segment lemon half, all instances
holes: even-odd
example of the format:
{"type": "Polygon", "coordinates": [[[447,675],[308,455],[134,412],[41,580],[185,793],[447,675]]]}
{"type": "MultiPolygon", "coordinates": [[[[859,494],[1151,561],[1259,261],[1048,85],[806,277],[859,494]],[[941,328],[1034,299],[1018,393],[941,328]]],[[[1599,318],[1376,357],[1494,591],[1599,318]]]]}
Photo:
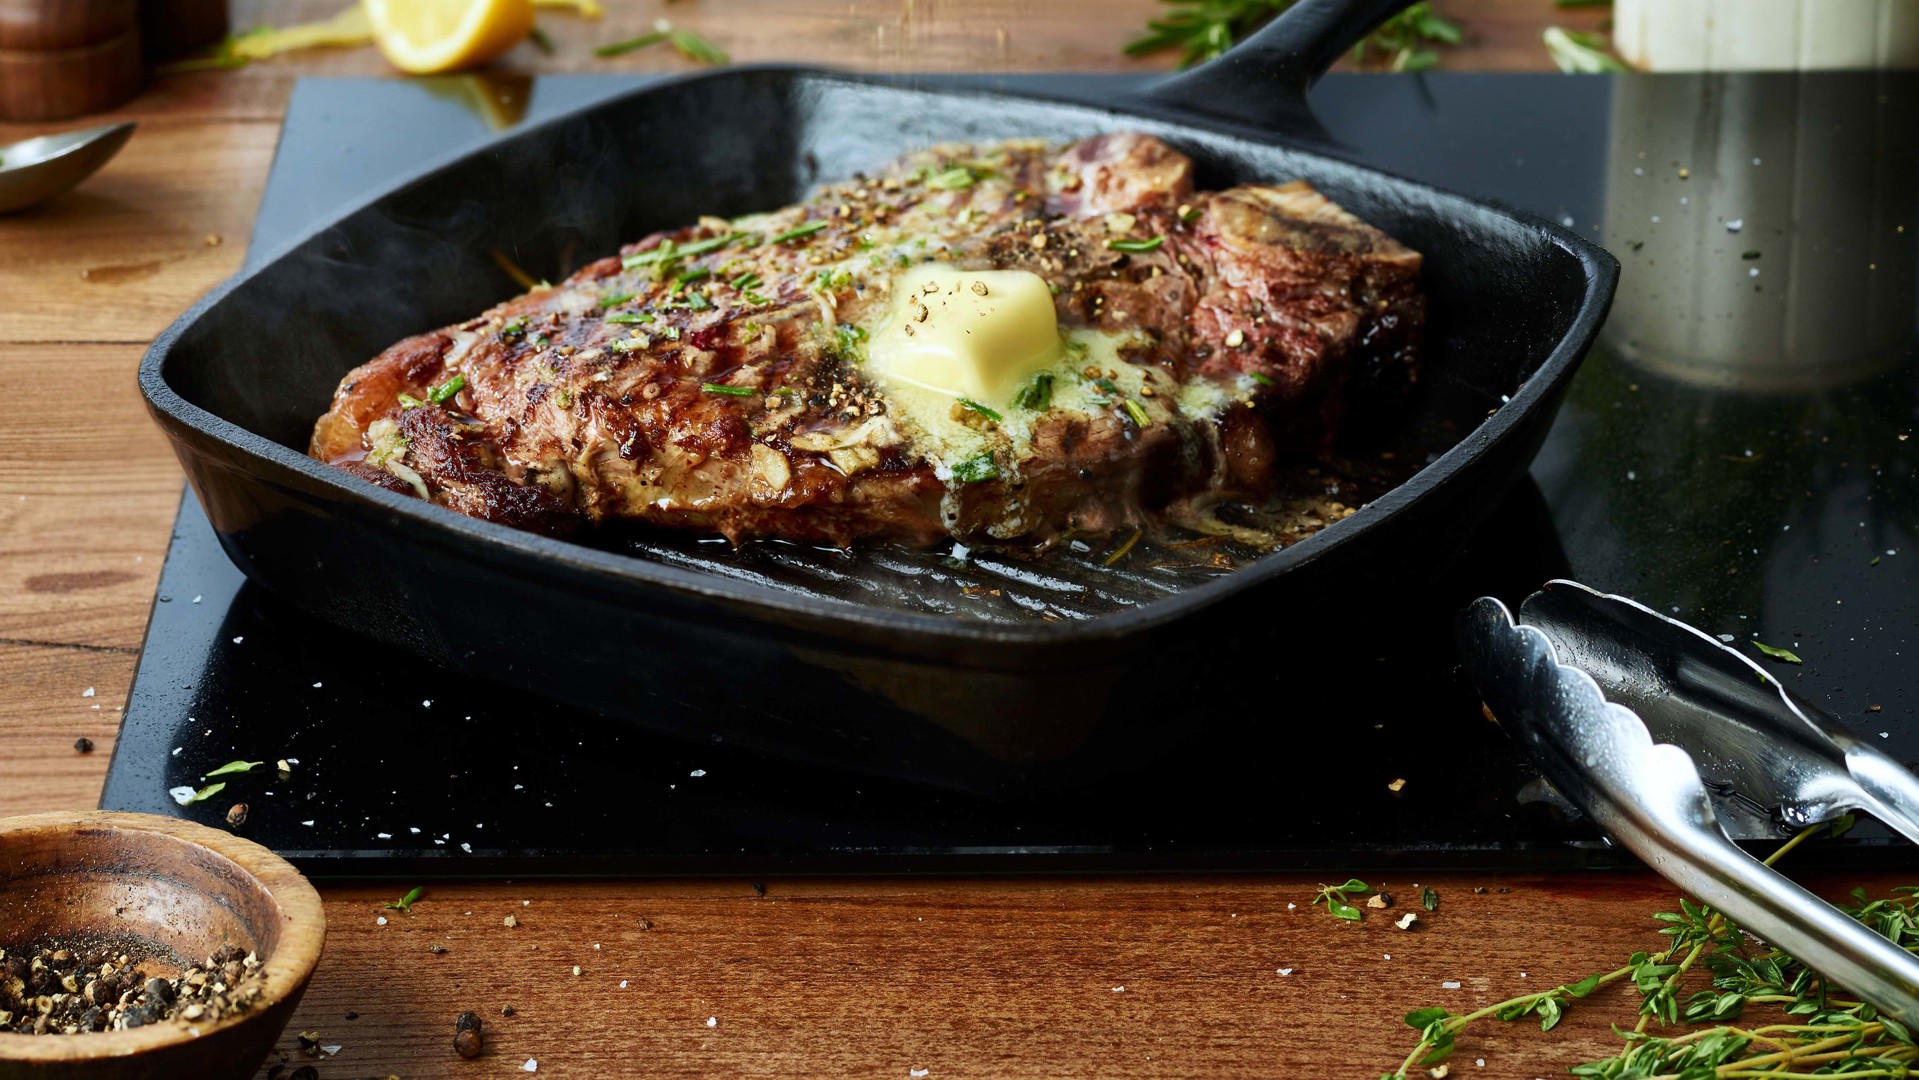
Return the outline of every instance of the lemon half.
{"type": "Polygon", "coordinates": [[[391,63],[410,74],[429,74],[458,70],[483,64],[512,48],[531,33],[534,17],[532,0],[363,0],[379,48],[391,63]]]}

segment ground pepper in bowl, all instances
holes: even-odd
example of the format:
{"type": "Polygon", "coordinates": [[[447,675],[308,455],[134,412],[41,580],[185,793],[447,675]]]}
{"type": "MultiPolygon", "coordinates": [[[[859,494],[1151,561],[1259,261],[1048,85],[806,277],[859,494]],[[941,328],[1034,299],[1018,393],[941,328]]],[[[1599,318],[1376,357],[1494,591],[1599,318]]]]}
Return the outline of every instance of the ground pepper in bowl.
{"type": "Polygon", "coordinates": [[[106,944],[66,945],[56,944],[0,950],[0,1031],[27,1034],[78,1034],[135,1028],[168,1021],[187,1023],[212,1022],[250,1009],[263,998],[265,981],[258,957],[234,945],[223,946],[202,962],[192,963],[171,977],[147,973],[173,965],[106,944]]]}

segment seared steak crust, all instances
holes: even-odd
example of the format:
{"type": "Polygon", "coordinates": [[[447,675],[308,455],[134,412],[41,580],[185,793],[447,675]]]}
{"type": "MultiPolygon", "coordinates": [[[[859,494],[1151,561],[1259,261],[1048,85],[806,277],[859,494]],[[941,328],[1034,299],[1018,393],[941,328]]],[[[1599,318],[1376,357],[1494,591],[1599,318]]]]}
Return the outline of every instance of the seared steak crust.
{"type": "Polygon", "coordinates": [[[1326,452],[1340,422],[1350,372],[1389,386],[1413,381],[1425,304],[1418,290],[1420,257],[1299,183],[1194,193],[1189,159],[1150,136],[1115,133],[1059,148],[1033,143],[938,147],[903,159],[878,176],[827,185],[794,208],[655,235],[459,325],[405,339],[346,376],[314,431],[311,455],[394,490],[410,491],[465,514],[555,534],[615,518],[719,534],[844,545],[868,538],[927,544],[949,535],[1046,538],[1066,530],[1102,531],[1267,490],[1277,461],[1326,452]],[[1032,270],[1050,285],[1061,330],[1098,329],[1121,343],[1114,362],[1089,364],[1076,376],[1104,388],[1092,408],[1037,407],[1025,442],[993,436],[992,467],[963,474],[937,458],[863,363],[863,328],[882,319],[919,264],[935,262],[965,270],[1032,270]]]}

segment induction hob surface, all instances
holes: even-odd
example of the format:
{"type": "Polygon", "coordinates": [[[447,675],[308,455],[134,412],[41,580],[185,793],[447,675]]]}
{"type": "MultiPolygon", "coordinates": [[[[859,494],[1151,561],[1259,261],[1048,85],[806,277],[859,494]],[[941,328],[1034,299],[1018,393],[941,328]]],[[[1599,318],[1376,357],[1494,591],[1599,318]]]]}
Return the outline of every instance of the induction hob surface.
{"type": "MultiPolygon", "coordinates": [[[[236,801],[249,806],[245,833],[317,874],[709,873],[1240,869],[1452,864],[1605,865],[1626,858],[1557,808],[1522,753],[1482,716],[1451,655],[1450,618],[1482,592],[1513,601],[1556,574],[1628,594],[1734,640],[1790,645],[1806,660],[1780,677],[1906,758],[1919,757],[1919,728],[1908,721],[1919,588],[1909,547],[1919,508],[1909,434],[1914,424],[1914,132],[1893,122],[1914,96],[1913,80],[1894,76],[1599,77],[1423,75],[1331,77],[1314,94],[1325,126],[1378,166],[1592,229],[1627,265],[1616,312],[1526,484],[1501,506],[1462,560],[1430,589],[1314,618],[1296,645],[1254,652],[1223,642],[1219,669],[1197,674],[1187,742],[1164,748],[1147,770],[990,793],[936,790],[764,757],[717,740],[693,745],[491,686],[470,684],[298,614],[241,577],[190,495],[184,499],[101,805],[220,822],[236,801]],[[1797,104],[1798,138],[1699,124],[1750,101],[1797,104]],[[167,793],[234,759],[265,763],[184,809],[167,793]],[[1826,197],[1825,222],[1781,210],[1809,190],[1826,197]],[[1851,156],[1832,165],[1834,116],[1854,126],[1851,156]],[[1812,343],[1803,329],[1826,319],[1844,327],[1812,343]],[[1838,167],[1863,176],[1849,192],[1838,167]]],[[[638,77],[488,77],[418,80],[304,80],[295,91],[251,246],[256,256],[419,164],[492,134],[642,84],[638,77]]],[[[1137,84],[1110,76],[1031,76],[971,80],[1096,100],[1137,84]]],[[[1828,853],[1885,845],[1884,833],[1864,827],[1828,853]]],[[[670,657],[634,659],[671,680],[670,657]]]]}

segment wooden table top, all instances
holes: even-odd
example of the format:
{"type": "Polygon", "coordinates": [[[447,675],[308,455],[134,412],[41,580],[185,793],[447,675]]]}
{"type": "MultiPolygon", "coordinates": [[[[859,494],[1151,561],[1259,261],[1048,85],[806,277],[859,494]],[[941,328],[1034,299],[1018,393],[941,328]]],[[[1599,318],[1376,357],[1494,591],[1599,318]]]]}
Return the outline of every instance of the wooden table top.
{"type": "MultiPolygon", "coordinates": [[[[1644,873],[1427,875],[1443,902],[1411,933],[1378,916],[1355,925],[1308,906],[1315,882],[1306,875],[1039,879],[773,880],[762,897],[748,881],[435,881],[410,916],[381,908],[398,890],[387,885],[325,884],[331,942],[293,1028],[316,1031],[341,1052],[318,1063],[322,1076],[509,1076],[536,1059],[540,1076],[719,1075],[998,1077],[1379,1076],[1411,1045],[1401,1014],[1429,1003],[1460,1009],[1580,977],[1658,942],[1649,913],[1671,905],[1671,889],[1644,873]],[[489,1019],[486,1056],[468,1063],[452,1053],[453,1016],[471,1008],[489,1019]]],[[[378,54],[368,50],[305,53],[240,70],[165,77],[116,114],[143,124],[129,147],[85,188],[35,213],[0,220],[0,816],[95,804],[148,614],[181,480],[173,455],[141,407],[132,375],[145,344],[194,299],[240,265],[292,80],[303,74],[384,74],[378,54]]],[[[1117,50],[1159,6],[1154,0],[708,0],[665,7],[656,0],[616,0],[600,23],[551,12],[541,19],[559,46],[550,58],[523,45],[505,63],[531,71],[615,71],[684,66],[661,50],[595,61],[590,45],[643,32],[662,12],[720,42],[738,61],[793,60],[886,70],[1150,70],[1165,61],[1129,61],[1117,50]]],[[[1635,1002],[1603,993],[1549,1036],[1520,1024],[1465,1036],[1454,1074],[1513,1079],[1549,1075],[1614,1049],[1607,1022],[1630,1021],[1635,1002]]],[[[1553,22],[1590,29],[1604,15],[1530,0],[1455,0],[1439,7],[1465,21],[1470,40],[1444,60],[1453,69],[1543,69],[1539,30],[1553,22]]],[[[330,14],[338,1],[235,4],[237,27],[330,14]]],[[[1413,874],[1386,880],[1402,896],[1416,893],[1413,874]]],[[[44,129],[0,124],[0,142],[44,129]]]]}

